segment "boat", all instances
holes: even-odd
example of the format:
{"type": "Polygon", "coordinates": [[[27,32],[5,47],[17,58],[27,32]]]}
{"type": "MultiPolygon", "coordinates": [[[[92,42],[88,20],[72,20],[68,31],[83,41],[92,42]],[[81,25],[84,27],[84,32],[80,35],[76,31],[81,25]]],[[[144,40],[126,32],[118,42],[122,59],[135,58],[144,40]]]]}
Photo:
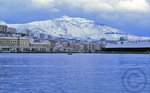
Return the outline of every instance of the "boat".
{"type": "Polygon", "coordinates": [[[149,50],[150,52],[150,42],[146,41],[148,42],[131,42],[128,41],[123,43],[116,42],[118,43],[110,43],[106,44],[105,48],[101,49],[104,51],[111,52],[111,51],[118,52],[141,52],[150,53],[149,50]]]}
{"type": "Polygon", "coordinates": [[[72,55],[71,51],[70,53],[67,53],[68,55],[72,55]]]}

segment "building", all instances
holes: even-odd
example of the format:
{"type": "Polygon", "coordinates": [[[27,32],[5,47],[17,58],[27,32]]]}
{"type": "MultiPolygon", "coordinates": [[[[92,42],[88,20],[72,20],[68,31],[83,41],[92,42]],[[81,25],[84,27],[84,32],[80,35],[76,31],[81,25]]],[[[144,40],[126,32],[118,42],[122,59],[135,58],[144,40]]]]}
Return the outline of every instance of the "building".
{"type": "Polygon", "coordinates": [[[50,52],[51,44],[50,42],[41,42],[37,43],[39,42],[34,42],[30,43],[30,39],[29,38],[25,38],[21,37],[22,38],[16,37],[0,37],[0,52],[50,52]]]}
{"type": "Polygon", "coordinates": [[[23,47],[26,46],[24,47],[29,47],[29,39],[27,38],[22,38],[8,37],[0,37],[0,46],[18,46],[23,47]]]}
{"type": "Polygon", "coordinates": [[[62,44],[60,43],[56,43],[54,49],[53,47],[53,52],[64,52],[65,49],[64,48],[62,44]]]}
{"type": "Polygon", "coordinates": [[[50,42],[46,43],[47,42],[43,43],[33,42],[35,43],[30,43],[30,51],[35,52],[50,52],[51,44],[50,42]]]}
{"type": "Polygon", "coordinates": [[[5,25],[0,25],[0,33],[6,33],[7,32],[7,28],[9,28],[5,25]]]}
{"type": "Polygon", "coordinates": [[[0,37],[5,37],[6,35],[7,30],[7,26],[5,25],[0,25],[0,37]]]}
{"type": "Polygon", "coordinates": [[[79,46],[79,49],[78,50],[82,52],[86,51],[84,50],[84,46],[86,45],[82,44],[77,45],[79,46]]]}
{"type": "Polygon", "coordinates": [[[7,31],[8,33],[13,34],[17,33],[17,30],[15,28],[9,27],[8,26],[7,31]]]}
{"type": "Polygon", "coordinates": [[[68,47],[70,48],[71,52],[75,52],[76,48],[76,44],[72,42],[69,42],[68,47]]]}
{"type": "Polygon", "coordinates": [[[67,42],[62,42],[62,45],[64,49],[67,49],[69,47],[69,43],[67,42]]]}
{"type": "Polygon", "coordinates": [[[13,52],[22,51],[23,48],[28,48],[29,46],[29,39],[27,38],[23,38],[9,37],[0,37],[0,51],[12,51],[13,52]]]}

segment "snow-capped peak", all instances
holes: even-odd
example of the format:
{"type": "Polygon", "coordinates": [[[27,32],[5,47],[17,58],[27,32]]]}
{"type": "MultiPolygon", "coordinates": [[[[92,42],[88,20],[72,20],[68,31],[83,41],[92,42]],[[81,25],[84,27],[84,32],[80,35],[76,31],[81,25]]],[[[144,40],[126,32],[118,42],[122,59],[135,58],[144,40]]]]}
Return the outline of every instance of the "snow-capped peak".
{"type": "Polygon", "coordinates": [[[5,25],[7,24],[3,21],[0,21],[0,25],[5,25]]]}
{"type": "Polygon", "coordinates": [[[73,17],[75,18],[67,16],[62,16],[62,17],[54,19],[56,21],[71,21],[69,22],[73,21],[72,22],[85,23],[94,23],[94,21],[83,18],[73,17]]]}
{"type": "MultiPolygon", "coordinates": [[[[62,16],[62,17],[51,20],[39,21],[32,22],[25,24],[7,24],[8,26],[16,28],[19,32],[21,31],[30,30],[33,35],[39,36],[36,34],[42,33],[48,35],[50,35],[56,37],[74,38],[87,39],[89,38],[95,40],[99,40],[103,38],[106,38],[108,40],[112,40],[117,39],[117,41],[120,37],[124,37],[130,39],[145,39],[145,37],[140,37],[132,35],[126,34],[118,29],[114,28],[109,26],[96,24],[94,21],[83,18],[79,18],[75,17],[74,18],[66,16],[62,16]]],[[[5,22],[0,22],[0,23],[4,23],[5,22]]]]}

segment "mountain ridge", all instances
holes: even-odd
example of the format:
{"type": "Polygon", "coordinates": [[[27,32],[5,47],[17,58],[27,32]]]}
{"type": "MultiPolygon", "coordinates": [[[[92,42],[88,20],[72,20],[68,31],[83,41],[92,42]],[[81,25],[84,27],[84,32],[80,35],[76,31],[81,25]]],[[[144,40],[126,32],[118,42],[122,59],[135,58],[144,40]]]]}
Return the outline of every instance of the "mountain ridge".
{"type": "Polygon", "coordinates": [[[91,38],[93,40],[99,40],[103,38],[106,38],[108,40],[117,40],[121,37],[127,37],[128,39],[135,40],[146,39],[150,39],[150,37],[141,37],[133,35],[128,34],[116,28],[114,28],[110,26],[102,25],[98,24],[93,21],[88,19],[75,17],[75,18],[70,17],[66,16],[61,16],[63,17],[52,19],[53,20],[36,21],[23,24],[8,24],[2,21],[0,21],[0,24],[4,24],[10,26],[8,27],[13,27],[17,29],[18,32],[21,32],[27,30],[27,29],[31,31],[31,33],[35,34],[35,35],[40,33],[50,35],[56,37],[73,38],[79,38],[84,39],[91,38]]]}

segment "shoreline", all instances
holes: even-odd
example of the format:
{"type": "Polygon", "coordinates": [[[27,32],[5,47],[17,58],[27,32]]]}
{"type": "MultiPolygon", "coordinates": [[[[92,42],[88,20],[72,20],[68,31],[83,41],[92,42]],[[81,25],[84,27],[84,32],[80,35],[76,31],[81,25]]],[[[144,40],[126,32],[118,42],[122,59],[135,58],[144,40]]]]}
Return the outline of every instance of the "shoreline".
{"type": "Polygon", "coordinates": [[[0,54],[66,54],[70,55],[75,54],[150,54],[150,52],[113,52],[115,51],[107,52],[109,51],[105,52],[107,51],[104,51],[100,52],[0,52],[0,54]]]}

